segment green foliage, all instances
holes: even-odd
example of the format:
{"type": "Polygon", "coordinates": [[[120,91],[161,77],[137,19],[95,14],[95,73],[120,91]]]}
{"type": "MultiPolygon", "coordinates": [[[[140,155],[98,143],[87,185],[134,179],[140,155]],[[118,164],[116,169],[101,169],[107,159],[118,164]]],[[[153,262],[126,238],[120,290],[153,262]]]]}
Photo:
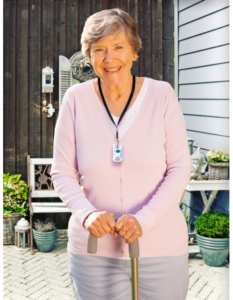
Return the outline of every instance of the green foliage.
{"type": "Polygon", "coordinates": [[[191,224],[192,223],[187,221],[189,221],[190,217],[190,215],[188,214],[185,216],[184,204],[182,203],[181,202],[180,208],[184,215],[186,222],[188,222],[188,223],[187,227],[189,228],[191,224]]]}
{"type": "Polygon", "coordinates": [[[207,158],[207,162],[211,162],[215,163],[219,162],[220,163],[228,163],[229,161],[229,155],[225,150],[219,149],[213,149],[206,153],[207,158]]]}
{"type": "Polygon", "coordinates": [[[28,197],[28,187],[25,181],[21,180],[20,179],[21,175],[19,174],[14,174],[10,175],[10,173],[5,174],[4,172],[3,177],[3,213],[5,217],[11,217],[12,212],[17,212],[23,216],[27,216],[27,211],[29,210],[28,197]]]}
{"type": "Polygon", "coordinates": [[[229,216],[228,214],[216,211],[210,211],[208,212],[203,214],[197,217],[195,223],[195,228],[198,234],[205,237],[214,238],[229,238],[229,216]]]}

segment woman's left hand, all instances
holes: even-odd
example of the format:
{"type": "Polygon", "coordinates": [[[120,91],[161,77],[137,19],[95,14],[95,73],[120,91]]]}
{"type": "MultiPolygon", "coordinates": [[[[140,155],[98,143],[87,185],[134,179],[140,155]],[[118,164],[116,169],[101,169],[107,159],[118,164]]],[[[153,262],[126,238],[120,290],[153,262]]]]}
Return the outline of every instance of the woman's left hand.
{"type": "Polygon", "coordinates": [[[121,216],[116,223],[115,227],[115,231],[113,234],[114,237],[116,237],[120,234],[126,241],[124,241],[128,244],[132,243],[135,239],[142,236],[142,230],[140,225],[136,218],[130,215],[126,214],[122,216],[121,216]]]}

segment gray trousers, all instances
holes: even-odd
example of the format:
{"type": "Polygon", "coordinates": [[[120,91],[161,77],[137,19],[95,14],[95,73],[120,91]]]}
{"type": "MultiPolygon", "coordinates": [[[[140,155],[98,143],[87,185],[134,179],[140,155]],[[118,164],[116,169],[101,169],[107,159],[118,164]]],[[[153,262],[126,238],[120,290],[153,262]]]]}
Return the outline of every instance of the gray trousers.
{"type": "MultiPolygon", "coordinates": [[[[96,256],[90,256],[78,255],[68,252],[68,268],[76,300],[131,300],[131,260],[127,260],[96,256]]],[[[139,278],[139,300],[185,300],[187,296],[189,283],[189,266],[188,261],[189,253],[184,255],[172,257],[158,257],[138,258],[139,278]]]]}

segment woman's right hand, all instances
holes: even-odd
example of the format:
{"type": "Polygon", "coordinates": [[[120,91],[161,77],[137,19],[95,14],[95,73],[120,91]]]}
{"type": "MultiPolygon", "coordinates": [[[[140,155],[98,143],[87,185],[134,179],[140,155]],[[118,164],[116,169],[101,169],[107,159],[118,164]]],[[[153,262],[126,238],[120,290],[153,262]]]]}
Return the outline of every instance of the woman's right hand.
{"type": "Polygon", "coordinates": [[[84,227],[89,231],[95,236],[99,238],[103,237],[106,233],[110,233],[113,234],[115,227],[115,221],[113,218],[114,214],[113,213],[109,213],[106,211],[99,211],[97,212],[92,212],[86,219],[84,223],[84,227]]]}

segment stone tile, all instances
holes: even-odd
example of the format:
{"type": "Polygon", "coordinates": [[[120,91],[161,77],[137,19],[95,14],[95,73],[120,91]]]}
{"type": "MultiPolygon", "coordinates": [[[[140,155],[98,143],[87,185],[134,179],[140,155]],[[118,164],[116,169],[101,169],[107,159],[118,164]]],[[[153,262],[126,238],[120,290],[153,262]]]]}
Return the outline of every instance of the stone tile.
{"type": "Polygon", "coordinates": [[[50,290],[49,284],[48,286],[43,286],[45,287],[41,288],[33,293],[34,294],[29,295],[29,299],[37,299],[43,296],[44,296],[45,299],[47,299],[53,295],[49,292],[50,290]]]}
{"type": "Polygon", "coordinates": [[[225,267],[210,267],[210,270],[216,273],[218,273],[224,275],[229,275],[229,269],[225,267]]]}
{"type": "MultiPolygon", "coordinates": [[[[28,300],[28,298],[20,294],[13,292],[7,295],[8,296],[12,297],[9,299],[18,300],[28,300]]],[[[4,300],[6,299],[4,296],[4,300]]]]}
{"type": "Polygon", "coordinates": [[[229,300],[230,299],[228,294],[222,294],[218,300],[229,300]]]}
{"type": "Polygon", "coordinates": [[[47,284],[47,282],[46,281],[42,281],[40,282],[35,285],[34,285],[26,291],[25,291],[23,295],[27,297],[38,291],[42,288],[46,286],[47,284]]]}
{"type": "Polygon", "coordinates": [[[9,294],[11,292],[8,290],[3,288],[3,296],[5,296],[9,294]]]}
{"type": "Polygon", "coordinates": [[[198,293],[198,297],[202,299],[207,299],[209,295],[210,295],[213,290],[213,287],[205,285],[202,290],[198,293]]]}
{"type": "Polygon", "coordinates": [[[198,293],[202,290],[207,283],[208,282],[204,279],[199,278],[201,279],[197,280],[195,284],[193,285],[191,289],[192,291],[196,291],[198,293]]]}
{"type": "Polygon", "coordinates": [[[193,291],[191,288],[188,292],[189,295],[196,297],[198,293],[199,292],[193,291]]]}
{"type": "Polygon", "coordinates": [[[197,300],[197,298],[191,295],[189,295],[189,292],[186,298],[186,300],[197,300]]]}
{"type": "Polygon", "coordinates": [[[220,298],[221,294],[219,293],[213,292],[208,296],[207,300],[218,300],[220,298]]]}

